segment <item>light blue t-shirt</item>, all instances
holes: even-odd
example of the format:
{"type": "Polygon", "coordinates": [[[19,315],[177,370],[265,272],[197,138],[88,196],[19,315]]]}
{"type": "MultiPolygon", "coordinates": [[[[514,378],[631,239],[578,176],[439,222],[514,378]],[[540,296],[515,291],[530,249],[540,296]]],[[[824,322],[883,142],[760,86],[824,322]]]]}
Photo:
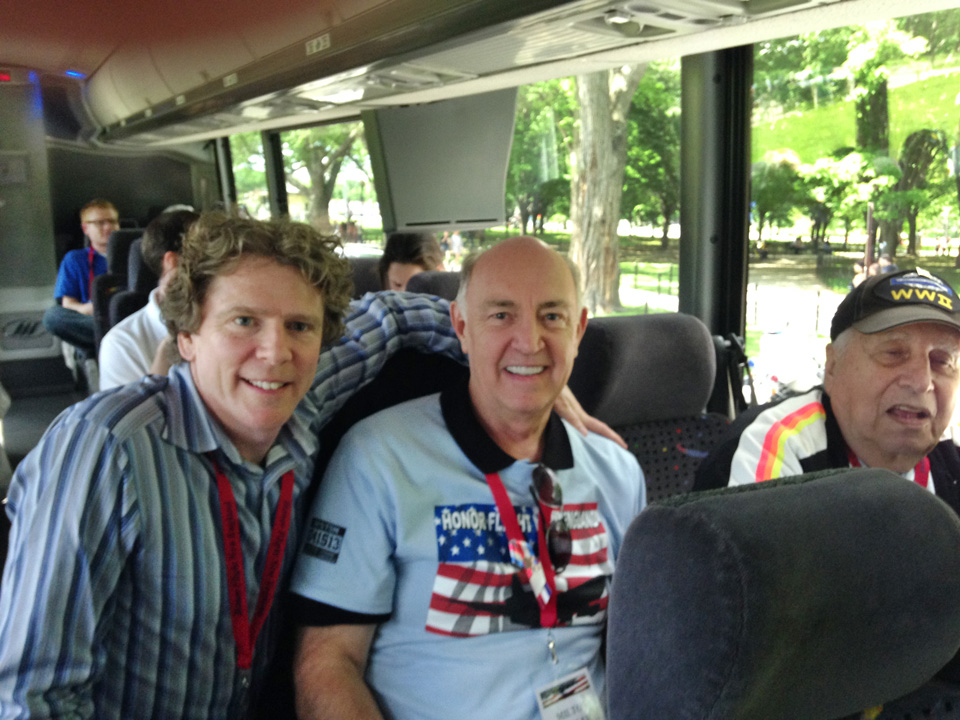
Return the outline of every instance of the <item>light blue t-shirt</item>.
{"type": "MultiPolygon", "coordinates": [[[[555,417],[550,423],[572,450],[574,467],[556,472],[563,491],[565,516],[573,532],[573,559],[557,577],[559,628],[541,629],[538,605],[507,554],[507,541],[488,482],[449,432],[438,394],[399,405],[360,422],[344,437],[329,466],[305,528],[305,540],[294,574],[291,590],[307,598],[356,613],[391,616],[377,630],[370,652],[366,679],[387,717],[412,719],[464,717],[538,718],[535,689],[586,666],[601,693],[604,679],[600,650],[613,565],[625,530],[644,505],[644,480],[636,459],[610,441],[595,435],[585,438],[555,417]],[[547,643],[553,638],[559,662],[553,664],[547,643]]],[[[515,460],[499,473],[516,509],[520,525],[536,551],[537,510],[529,489],[534,463],[515,460]]],[[[487,444],[493,444],[472,418],[487,444]]]]}

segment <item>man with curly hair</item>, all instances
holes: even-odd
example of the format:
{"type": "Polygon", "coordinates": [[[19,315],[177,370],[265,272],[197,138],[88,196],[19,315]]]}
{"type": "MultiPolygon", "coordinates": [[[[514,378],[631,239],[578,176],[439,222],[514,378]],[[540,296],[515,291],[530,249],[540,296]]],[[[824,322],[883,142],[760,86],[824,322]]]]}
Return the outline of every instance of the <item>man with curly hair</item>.
{"type": "Polygon", "coordinates": [[[274,648],[279,625],[271,598],[285,580],[297,549],[303,493],[313,477],[320,428],[355,390],[372,378],[392,351],[411,345],[457,355],[457,340],[442,303],[392,293],[368,297],[346,318],[346,336],[321,353],[321,346],[342,337],[351,288],[348,262],[335,253],[337,241],[301,224],[257,221],[210,215],[201,217],[185,239],[176,276],[167,289],[162,310],[183,360],[166,375],[105,392],[79,403],[60,416],[14,475],[6,508],[12,527],[0,601],[0,717],[239,718],[254,700],[274,648]]]}

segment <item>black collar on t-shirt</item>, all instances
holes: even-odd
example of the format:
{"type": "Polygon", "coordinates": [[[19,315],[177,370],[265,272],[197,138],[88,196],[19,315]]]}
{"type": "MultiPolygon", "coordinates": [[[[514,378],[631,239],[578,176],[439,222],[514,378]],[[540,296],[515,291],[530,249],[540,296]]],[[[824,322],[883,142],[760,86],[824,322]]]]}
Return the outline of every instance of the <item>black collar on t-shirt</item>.
{"type": "MultiPolygon", "coordinates": [[[[440,401],[443,418],[453,438],[470,461],[485,474],[499,472],[517,460],[502,450],[487,433],[475,415],[469,393],[467,381],[446,388],[441,394],[440,401]]],[[[544,449],[540,462],[554,470],[561,470],[573,467],[572,451],[567,433],[558,415],[551,411],[544,433],[544,449]]]]}

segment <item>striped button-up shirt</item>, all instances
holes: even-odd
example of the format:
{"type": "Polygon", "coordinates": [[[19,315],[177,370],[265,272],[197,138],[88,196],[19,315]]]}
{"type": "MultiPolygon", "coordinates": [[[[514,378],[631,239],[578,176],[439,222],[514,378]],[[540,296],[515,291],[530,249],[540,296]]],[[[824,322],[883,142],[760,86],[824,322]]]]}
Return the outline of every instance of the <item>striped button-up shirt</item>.
{"type": "Polygon", "coordinates": [[[276,631],[276,613],[272,613],[259,636],[252,674],[238,670],[227,588],[218,493],[211,458],[225,471],[237,501],[249,608],[255,607],[283,473],[295,471],[294,511],[280,580],[283,584],[295,557],[302,513],[298,502],[312,478],[320,428],[357,388],[370,380],[392,351],[404,346],[418,346],[451,354],[460,352],[444,304],[409,295],[389,293],[365,298],[349,318],[345,340],[322,354],[315,381],[260,466],[244,461],[200,398],[187,365],[176,366],[167,378],[154,377],[95,396],[65,411],[17,469],[6,508],[13,525],[0,594],[0,717],[195,718],[240,718],[270,656],[276,631]]]}

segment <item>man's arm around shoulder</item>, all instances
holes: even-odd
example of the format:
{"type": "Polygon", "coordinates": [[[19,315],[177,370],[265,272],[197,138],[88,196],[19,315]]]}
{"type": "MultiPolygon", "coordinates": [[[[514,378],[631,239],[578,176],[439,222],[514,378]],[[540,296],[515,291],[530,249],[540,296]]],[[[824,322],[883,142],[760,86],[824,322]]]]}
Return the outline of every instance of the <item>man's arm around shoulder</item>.
{"type": "Polygon", "coordinates": [[[294,669],[297,715],[302,720],[382,720],[382,715],[364,677],[370,648],[376,628],[376,624],[301,627],[298,638],[294,669]]]}

